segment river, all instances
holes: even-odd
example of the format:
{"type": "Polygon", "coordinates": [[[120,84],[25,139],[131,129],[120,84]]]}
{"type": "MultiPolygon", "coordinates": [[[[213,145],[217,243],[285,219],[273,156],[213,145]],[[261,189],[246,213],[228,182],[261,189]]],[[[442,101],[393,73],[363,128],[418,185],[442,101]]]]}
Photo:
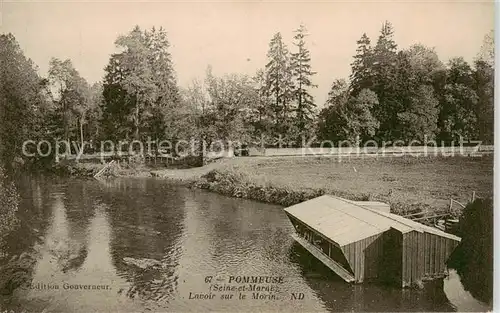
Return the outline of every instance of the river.
{"type": "Polygon", "coordinates": [[[396,311],[483,311],[488,307],[473,298],[462,286],[458,275],[452,270],[448,278],[422,290],[407,290],[375,284],[348,285],[307,254],[290,236],[293,230],[281,207],[250,201],[225,197],[217,194],[184,188],[162,180],[150,179],[115,179],[106,181],[23,177],[17,181],[22,200],[19,208],[20,226],[8,239],[8,259],[19,267],[11,271],[15,277],[11,282],[13,293],[0,296],[0,309],[21,312],[111,312],[204,312],[208,311],[229,312],[279,312],[396,311]],[[252,293],[246,293],[248,298],[240,299],[239,292],[212,292],[215,296],[210,299],[192,299],[198,294],[210,294],[208,286],[218,282],[219,286],[227,285],[230,276],[264,276],[283,277],[283,283],[275,285],[276,291],[261,294],[275,294],[276,298],[252,299],[252,293]],[[233,294],[233,298],[220,299],[221,294],[233,294]],[[206,283],[207,277],[213,277],[213,281],[206,283]],[[300,296],[292,300],[291,294],[300,296]]]}

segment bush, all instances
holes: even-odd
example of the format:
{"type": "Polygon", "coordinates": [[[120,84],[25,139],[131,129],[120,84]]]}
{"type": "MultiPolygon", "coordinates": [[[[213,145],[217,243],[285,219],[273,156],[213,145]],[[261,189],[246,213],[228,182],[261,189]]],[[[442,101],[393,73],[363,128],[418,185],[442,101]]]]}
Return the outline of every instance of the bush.
{"type": "Polygon", "coordinates": [[[145,160],[143,156],[138,154],[133,155],[129,156],[128,161],[128,167],[132,169],[136,169],[141,167],[145,164],[145,160]]]}
{"type": "Polygon", "coordinates": [[[68,161],[70,160],[63,160],[58,163],[53,165],[50,169],[50,173],[60,176],[69,176],[86,177],[90,177],[94,175],[101,167],[93,164],[87,163],[78,163],[74,160],[68,161]]]}
{"type": "Polygon", "coordinates": [[[18,212],[19,198],[16,187],[12,181],[10,181],[3,168],[0,167],[0,231],[0,251],[1,253],[4,242],[5,237],[14,229],[18,223],[16,215],[17,210],[18,212]]]}
{"type": "Polygon", "coordinates": [[[250,199],[263,202],[277,204],[285,206],[290,206],[316,197],[325,194],[324,190],[318,189],[293,190],[285,187],[277,187],[269,184],[263,185],[257,185],[249,181],[244,174],[235,170],[227,170],[223,171],[217,170],[212,170],[200,178],[194,185],[196,188],[206,189],[217,192],[221,194],[233,197],[250,199]]]}
{"type": "Polygon", "coordinates": [[[462,237],[461,242],[450,258],[449,266],[456,269],[460,275],[465,289],[469,291],[477,298],[485,302],[491,302],[493,294],[493,206],[492,199],[478,199],[466,206],[459,220],[459,224],[457,229],[458,235],[462,237]]]}
{"type": "Polygon", "coordinates": [[[391,213],[392,213],[403,216],[413,214],[420,214],[413,216],[416,218],[425,216],[427,212],[430,212],[435,213],[434,209],[429,205],[428,204],[414,203],[407,203],[400,201],[395,202],[397,201],[391,203],[391,213]]]}

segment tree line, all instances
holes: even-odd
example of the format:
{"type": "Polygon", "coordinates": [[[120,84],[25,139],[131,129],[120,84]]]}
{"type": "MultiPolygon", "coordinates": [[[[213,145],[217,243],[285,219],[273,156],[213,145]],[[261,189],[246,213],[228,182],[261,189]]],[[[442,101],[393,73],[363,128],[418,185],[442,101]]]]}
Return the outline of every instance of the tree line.
{"type": "Polygon", "coordinates": [[[454,58],[445,63],[440,61],[434,49],[418,44],[399,51],[393,37],[394,30],[390,22],[385,22],[374,46],[366,33],[359,39],[349,79],[334,79],[323,109],[319,110],[311,92],[315,86],[310,52],[307,46],[308,32],[303,24],[296,29],[290,49],[279,31],[270,39],[266,65],[252,76],[235,73],[216,77],[209,65],[204,79],[192,81],[186,89],[178,86],[167,33],[163,28],[142,29],[138,26],[115,40],[117,51],[110,56],[102,82],[90,84],[80,75],[70,60],[50,59],[48,77],[39,76],[36,66],[23,52],[12,33],[0,35],[0,110],[1,158],[7,165],[16,160],[22,163],[22,143],[26,140],[58,139],[76,142],[83,146],[85,142],[108,140],[176,140],[196,138],[209,143],[216,140],[265,143],[271,145],[281,142],[299,146],[303,137],[317,136],[319,140],[352,141],[373,139],[380,141],[435,139],[450,142],[461,137],[493,142],[493,33],[486,35],[485,42],[472,66],[462,58],[454,58]]]}
{"type": "Polygon", "coordinates": [[[408,142],[415,139],[421,142],[433,140],[447,144],[453,142],[458,143],[461,137],[466,140],[481,140],[487,143],[493,143],[494,76],[493,63],[493,32],[487,34],[479,54],[472,67],[461,57],[452,58],[445,64],[440,60],[435,50],[420,44],[412,45],[409,49],[399,50],[393,38],[394,31],[390,22],[385,22],[374,45],[365,33],[357,42],[358,47],[352,63],[349,81],[342,79],[335,80],[328,95],[327,105],[318,115],[318,134],[320,138],[337,141],[346,140],[353,142],[357,140],[396,141],[408,142]]]}

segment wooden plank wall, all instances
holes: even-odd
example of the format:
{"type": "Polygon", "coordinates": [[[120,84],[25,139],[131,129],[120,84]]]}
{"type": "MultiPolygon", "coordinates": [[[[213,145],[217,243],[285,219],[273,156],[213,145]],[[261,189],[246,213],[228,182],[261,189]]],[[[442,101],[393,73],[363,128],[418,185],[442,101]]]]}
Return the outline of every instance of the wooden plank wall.
{"type": "Polygon", "coordinates": [[[341,248],[354,273],[356,281],[358,283],[362,282],[366,279],[373,279],[378,277],[378,263],[383,253],[383,234],[378,234],[362,240],[346,245],[341,248]]]}
{"type": "Polygon", "coordinates": [[[445,275],[446,273],[446,262],[451,254],[458,244],[457,241],[441,236],[428,233],[421,233],[416,231],[412,231],[403,235],[403,287],[410,286],[415,283],[418,283],[428,278],[432,278],[445,275]]]}
{"type": "MultiPolygon", "coordinates": [[[[432,278],[445,275],[446,273],[446,262],[449,257],[458,244],[457,241],[441,236],[423,232],[412,231],[402,235],[401,264],[401,283],[403,287],[409,287],[413,284],[418,283],[428,278],[432,278]]],[[[384,265],[384,247],[384,242],[390,234],[390,231],[382,234],[378,234],[350,244],[340,247],[341,252],[343,253],[348,264],[355,277],[356,282],[360,283],[366,280],[374,280],[385,274],[380,272],[384,265]]],[[[311,232],[327,241],[331,245],[330,250],[334,247],[339,247],[338,244],[316,232],[305,224],[293,217],[289,216],[290,220],[296,225],[301,225],[303,229],[311,232]]]]}

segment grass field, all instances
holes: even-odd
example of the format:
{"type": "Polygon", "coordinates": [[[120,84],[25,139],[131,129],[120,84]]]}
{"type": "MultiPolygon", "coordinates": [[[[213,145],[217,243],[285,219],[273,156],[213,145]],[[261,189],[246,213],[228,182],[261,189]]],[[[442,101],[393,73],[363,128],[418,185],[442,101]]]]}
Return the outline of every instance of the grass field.
{"type": "Polygon", "coordinates": [[[243,163],[239,167],[253,179],[296,188],[322,188],[329,192],[341,195],[365,195],[371,199],[378,199],[394,203],[403,202],[408,204],[417,203],[427,205],[433,208],[447,207],[450,198],[463,202],[470,198],[473,191],[479,196],[488,196],[492,194],[493,188],[493,157],[473,158],[462,157],[444,158],[400,158],[384,158],[344,159],[340,162],[334,158],[299,158],[255,160],[243,163]]]}
{"type": "Polygon", "coordinates": [[[282,187],[292,190],[321,189],[328,193],[349,198],[379,200],[389,203],[394,207],[403,206],[407,209],[413,206],[431,210],[448,208],[450,198],[465,203],[470,199],[473,191],[480,197],[492,196],[493,190],[493,156],[484,156],[475,158],[465,157],[411,157],[377,158],[371,157],[352,159],[344,158],[340,160],[332,157],[281,157],[259,158],[236,158],[208,165],[202,168],[183,170],[170,170],[160,171],[160,176],[181,179],[196,178],[213,169],[230,171],[243,174],[247,179],[255,184],[282,187]]]}

